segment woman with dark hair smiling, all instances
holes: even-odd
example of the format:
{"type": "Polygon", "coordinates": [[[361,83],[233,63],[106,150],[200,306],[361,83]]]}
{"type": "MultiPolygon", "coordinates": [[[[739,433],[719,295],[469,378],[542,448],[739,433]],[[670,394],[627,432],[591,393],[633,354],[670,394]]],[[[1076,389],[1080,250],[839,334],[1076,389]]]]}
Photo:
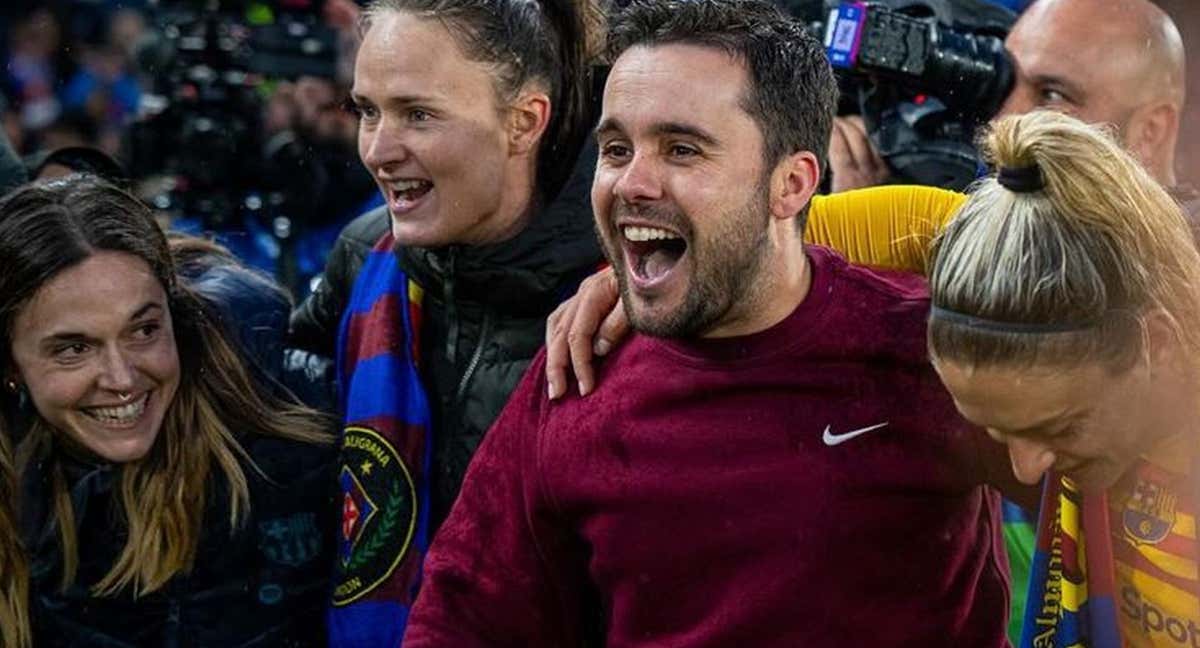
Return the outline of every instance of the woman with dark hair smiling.
{"type": "Polygon", "coordinates": [[[316,412],[267,393],[253,378],[209,305],[178,279],[167,241],[145,206],[125,191],[91,177],[71,176],[53,183],[27,185],[0,201],[0,332],[0,376],[20,397],[6,399],[0,417],[0,436],[21,439],[17,454],[22,533],[32,567],[31,604],[32,629],[38,646],[133,645],[310,646],[323,632],[321,610],[328,584],[333,456],[327,422],[316,412]]]}

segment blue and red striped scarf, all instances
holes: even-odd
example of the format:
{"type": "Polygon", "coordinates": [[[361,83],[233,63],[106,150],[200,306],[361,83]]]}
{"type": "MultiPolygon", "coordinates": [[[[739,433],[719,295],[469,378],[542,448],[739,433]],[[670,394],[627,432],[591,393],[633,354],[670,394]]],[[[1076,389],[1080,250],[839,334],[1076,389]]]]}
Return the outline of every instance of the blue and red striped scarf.
{"type": "Polygon", "coordinates": [[[1020,648],[1120,648],[1121,640],[1116,611],[1113,553],[1107,498],[1103,495],[1085,496],[1061,476],[1051,474],[1046,479],[1041,500],[1036,549],[1032,562],[1020,648]]]}
{"type": "Polygon", "coordinates": [[[430,407],[417,370],[422,290],[399,268],[390,232],[376,243],[358,274],[338,333],[337,354],[340,400],[344,416],[341,465],[339,475],[342,522],[338,535],[339,551],[329,623],[330,645],[336,647],[399,647],[408,616],[419,586],[421,562],[429,544],[429,512],[432,445],[430,407]]]}

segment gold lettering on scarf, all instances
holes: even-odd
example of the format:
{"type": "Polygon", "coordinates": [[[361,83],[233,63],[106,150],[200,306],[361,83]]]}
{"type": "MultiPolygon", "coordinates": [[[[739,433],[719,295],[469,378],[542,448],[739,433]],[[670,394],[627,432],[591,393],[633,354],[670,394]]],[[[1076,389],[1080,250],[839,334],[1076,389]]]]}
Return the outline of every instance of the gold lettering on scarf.
{"type": "Polygon", "coordinates": [[[1063,562],[1061,527],[1062,507],[1059,501],[1052,534],[1050,558],[1048,564],[1046,585],[1042,600],[1042,607],[1035,619],[1035,625],[1046,628],[1034,638],[1034,648],[1054,648],[1054,639],[1061,614],[1063,562]]]}
{"type": "Polygon", "coordinates": [[[380,466],[386,467],[390,461],[390,457],[386,450],[369,438],[358,436],[347,436],[345,439],[345,447],[362,450],[366,452],[376,459],[380,466]]]}

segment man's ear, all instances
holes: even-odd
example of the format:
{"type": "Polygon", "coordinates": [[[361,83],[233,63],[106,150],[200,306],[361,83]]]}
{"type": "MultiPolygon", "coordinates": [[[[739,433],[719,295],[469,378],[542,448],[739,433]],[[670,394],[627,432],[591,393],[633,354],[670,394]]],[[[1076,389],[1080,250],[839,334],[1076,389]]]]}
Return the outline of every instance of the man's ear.
{"type": "Polygon", "coordinates": [[[770,210],[773,217],[779,219],[788,219],[796,217],[809,202],[819,186],[820,178],[820,164],[816,155],[808,151],[799,151],[783,158],[776,166],[772,174],[770,188],[770,210]]]}
{"type": "Polygon", "coordinates": [[[539,90],[526,90],[509,106],[508,119],[508,130],[510,153],[514,155],[523,155],[535,150],[548,125],[551,115],[551,103],[548,95],[539,90]]]}
{"type": "Polygon", "coordinates": [[[1163,102],[1144,106],[1136,110],[1126,126],[1123,138],[1125,145],[1151,173],[1161,177],[1163,173],[1169,173],[1172,169],[1158,168],[1171,163],[1178,134],[1180,113],[1177,107],[1169,103],[1163,102]]]}

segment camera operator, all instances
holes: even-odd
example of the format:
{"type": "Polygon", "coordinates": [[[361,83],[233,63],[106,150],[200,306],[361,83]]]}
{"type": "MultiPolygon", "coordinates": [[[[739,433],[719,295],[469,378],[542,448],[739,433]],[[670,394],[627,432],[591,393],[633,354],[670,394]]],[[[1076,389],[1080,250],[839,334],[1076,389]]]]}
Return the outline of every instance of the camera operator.
{"type": "MultiPolygon", "coordinates": [[[[1002,108],[1000,115],[1020,114],[1038,108],[1058,109],[1093,123],[1108,123],[1116,127],[1124,144],[1158,181],[1171,188],[1194,216],[1200,209],[1200,200],[1192,189],[1176,186],[1175,149],[1184,98],[1184,47],[1172,18],[1148,0],[1037,0],[1018,20],[1004,42],[1017,67],[1014,86],[1002,108]]],[[[833,192],[884,183],[891,173],[870,142],[860,117],[839,117],[835,124],[830,151],[833,192]]]]}
{"type": "Polygon", "coordinates": [[[187,233],[212,232],[245,263],[271,273],[296,294],[305,294],[308,279],[319,270],[341,224],[359,213],[375,192],[374,183],[356,160],[353,119],[341,109],[338,71],[344,56],[341,32],[346,31],[345,3],[325,0],[269,0],[260,4],[271,11],[255,14],[242,11],[243,0],[162,0],[150,17],[157,30],[138,47],[138,67],[150,80],[143,112],[127,138],[131,169],[148,201],[170,216],[173,229],[187,233]]]}

